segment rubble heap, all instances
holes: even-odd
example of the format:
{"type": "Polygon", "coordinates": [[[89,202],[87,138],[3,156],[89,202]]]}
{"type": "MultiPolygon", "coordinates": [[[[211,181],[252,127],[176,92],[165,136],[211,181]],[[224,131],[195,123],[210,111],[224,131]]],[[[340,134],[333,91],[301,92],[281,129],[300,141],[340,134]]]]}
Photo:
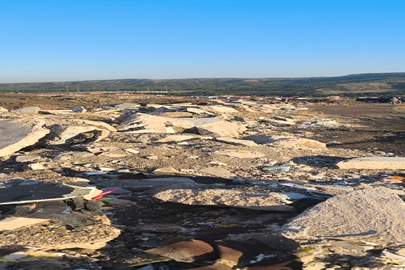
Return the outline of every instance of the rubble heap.
{"type": "Polygon", "coordinates": [[[1,110],[0,131],[0,269],[7,269],[89,269],[284,269],[401,269],[405,267],[404,196],[405,158],[390,153],[338,148],[339,142],[318,141],[319,133],[357,127],[347,119],[321,117],[302,105],[281,103],[263,104],[243,100],[231,103],[157,105],[121,104],[89,108],[77,105],[71,110],[43,110],[37,106],[16,110],[1,110]]]}

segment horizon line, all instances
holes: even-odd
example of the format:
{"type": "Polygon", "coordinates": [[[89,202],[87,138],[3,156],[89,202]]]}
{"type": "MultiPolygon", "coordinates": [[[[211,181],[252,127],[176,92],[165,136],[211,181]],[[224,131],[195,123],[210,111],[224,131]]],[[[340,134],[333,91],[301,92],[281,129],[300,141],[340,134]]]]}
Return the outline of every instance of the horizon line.
{"type": "Polygon", "coordinates": [[[112,79],[93,79],[77,80],[55,81],[41,81],[19,82],[0,82],[0,84],[19,84],[42,83],[63,83],[78,82],[101,81],[105,81],[128,80],[155,80],[159,81],[180,80],[186,80],[209,79],[252,79],[250,80],[257,79],[297,79],[320,78],[334,78],[350,76],[359,75],[383,74],[405,74],[405,71],[401,72],[382,72],[360,73],[348,74],[344,75],[326,76],[305,76],[299,77],[301,76],[295,77],[200,77],[178,78],[167,78],[163,79],[145,78],[124,78],[116,79],[118,78],[112,79]]]}

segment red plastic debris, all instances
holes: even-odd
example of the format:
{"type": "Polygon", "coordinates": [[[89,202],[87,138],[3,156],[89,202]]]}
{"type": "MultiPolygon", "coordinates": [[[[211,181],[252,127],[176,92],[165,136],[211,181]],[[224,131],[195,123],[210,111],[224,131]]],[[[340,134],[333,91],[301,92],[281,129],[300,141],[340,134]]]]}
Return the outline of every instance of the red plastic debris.
{"type": "Polygon", "coordinates": [[[92,198],[93,202],[95,200],[98,200],[102,198],[106,195],[114,192],[118,190],[118,188],[116,188],[114,189],[108,190],[103,192],[96,196],[92,198]]]}

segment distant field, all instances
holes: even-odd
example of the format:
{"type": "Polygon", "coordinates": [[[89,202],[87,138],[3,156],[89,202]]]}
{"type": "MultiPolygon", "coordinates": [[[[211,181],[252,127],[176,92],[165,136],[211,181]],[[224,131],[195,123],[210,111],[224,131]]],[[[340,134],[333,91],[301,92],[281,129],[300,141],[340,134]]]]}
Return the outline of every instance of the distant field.
{"type": "Polygon", "coordinates": [[[340,95],[348,93],[355,94],[360,93],[364,94],[369,93],[389,93],[398,91],[398,89],[393,88],[389,83],[383,82],[373,82],[369,83],[363,82],[364,83],[360,82],[361,83],[351,83],[337,84],[335,87],[339,89],[317,89],[316,91],[321,93],[325,95],[340,95]]]}
{"type": "Polygon", "coordinates": [[[232,78],[212,79],[208,78],[198,79],[154,80],[144,79],[129,79],[82,81],[58,82],[30,83],[22,83],[0,84],[0,92],[43,93],[53,93],[58,92],[69,93],[102,92],[141,93],[164,93],[172,95],[203,96],[201,95],[248,95],[267,96],[271,95],[280,96],[309,96],[318,97],[332,95],[340,95],[349,97],[353,97],[371,94],[375,95],[390,94],[402,95],[405,94],[405,73],[375,73],[373,74],[359,74],[336,77],[290,78],[232,78]]]}

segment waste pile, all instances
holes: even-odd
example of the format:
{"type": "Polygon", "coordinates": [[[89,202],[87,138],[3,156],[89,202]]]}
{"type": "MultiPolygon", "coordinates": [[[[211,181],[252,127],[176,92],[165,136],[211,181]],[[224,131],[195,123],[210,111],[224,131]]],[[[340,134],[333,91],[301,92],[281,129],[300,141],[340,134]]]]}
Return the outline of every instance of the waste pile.
{"type": "Polygon", "coordinates": [[[360,125],[346,118],[331,119],[313,112],[304,104],[278,103],[266,104],[245,100],[229,103],[213,102],[202,105],[183,103],[169,105],[128,103],[88,108],[76,105],[72,110],[44,110],[35,106],[10,111],[2,107],[0,113],[0,269],[140,269],[144,270],[181,269],[295,269],[405,269],[405,209],[404,196],[405,158],[391,153],[339,148],[339,142],[319,140],[321,134],[342,129],[355,129],[360,125]]]}

